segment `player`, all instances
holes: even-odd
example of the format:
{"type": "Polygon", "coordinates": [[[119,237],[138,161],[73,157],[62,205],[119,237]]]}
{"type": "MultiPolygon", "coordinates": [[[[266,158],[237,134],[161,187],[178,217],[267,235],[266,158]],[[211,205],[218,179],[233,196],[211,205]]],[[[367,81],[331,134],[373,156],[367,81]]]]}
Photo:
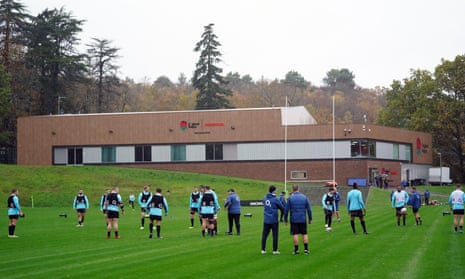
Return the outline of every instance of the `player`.
{"type": "Polygon", "coordinates": [[[78,222],[77,227],[82,227],[84,226],[84,222],[86,211],[89,207],[89,202],[87,196],[85,195],[84,194],[82,189],[80,189],[78,193],[79,194],[75,196],[73,203],[73,209],[76,209],[78,217],[78,222]]]}
{"type": "Polygon", "coordinates": [[[105,191],[103,195],[101,196],[100,205],[100,209],[102,213],[103,213],[105,218],[106,226],[108,226],[108,224],[107,211],[105,202],[106,202],[108,194],[110,193],[110,191],[109,189],[105,189],[105,191]]]}
{"type": "Polygon", "coordinates": [[[334,214],[335,204],[335,195],[336,191],[335,188],[331,187],[328,192],[323,195],[322,200],[322,206],[324,211],[325,217],[325,227],[328,232],[332,231],[331,227],[332,223],[332,215],[334,214]]]}
{"type": "Polygon", "coordinates": [[[160,238],[161,226],[163,211],[164,210],[166,217],[168,214],[168,205],[166,199],[162,196],[162,191],[159,187],[158,189],[157,187],[155,195],[154,193],[148,203],[150,223],[149,226],[149,238],[153,238],[153,233],[154,219],[156,222],[156,226],[157,238],[160,238]]]}
{"type": "Polygon", "coordinates": [[[400,219],[402,215],[403,226],[407,225],[406,224],[406,216],[407,212],[404,208],[406,207],[408,203],[409,197],[408,193],[403,190],[401,185],[397,186],[397,191],[393,192],[391,202],[392,208],[395,208],[396,212],[397,220],[397,225],[400,226],[400,219]]]}
{"type": "Polygon", "coordinates": [[[217,198],[215,194],[211,190],[209,186],[205,186],[205,191],[201,197],[199,203],[199,210],[202,220],[202,237],[206,237],[205,236],[206,229],[209,236],[214,236],[214,216],[216,212],[219,207],[217,198]]]}
{"type": "Polygon", "coordinates": [[[364,232],[364,234],[368,234],[364,217],[366,214],[366,209],[364,204],[363,197],[361,192],[358,188],[358,184],[354,182],[352,186],[354,188],[348,192],[347,197],[347,207],[351,220],[350,222],[353,234],[356,234],[355,225],[355,217],[358,217],[364,232]]]}
{"type": "Polygon", "coordinates": [[[450,205],[453,212],[454,218],[454,231],[456,232],[463,233],[464,213],[464,205],[465,195],[463,191],[462,192],[462,188],[461,184],[457,184],[456,189],[451,194],[449,198],[449,205],[450,205]]]}
{"type": "Polygon", "coordinates": [[[105,206],[106,206],[107,210],[108,223],[107,228],[107,238],[110,239],[112,230],[114,231],[115,239],[120,239],[119,230],[119,224],[118,226],[119,218],[119,211],[121,208],[121,213],[124,214],[124,205],[121,197],[119,193],[119,187],[115,186],[109,194],[108,194],[105,206]]]}
{"type": "Polygon", "coordinates": [[[416,187],[412,187],[411,190],[411,196],[409,199],[408,204],[412,207],[412,211],[414,215],[416,223],[417,226],[422,224],[422,220],[419,214],[419,210],[421,206],[421,198],[419,193],[417,192],[416,187]]]}
{"type": "Polygon", "coordinates": [[[10,196],[8,197],[7,202],[8,207],[9,225],[9,233],[8,237],[11,238],[19,238],[17,237],[19,236],[15,235],[15,231],[17,223],[19,217],[24,217],[24,215],[22,211],[20,206],[18,194],[19,194],[19,190],[17,189],[13,189],[10,196]]]}
{"type": "MultiPolygon", "coordinates": [[[[193,191],[190,196],[189,202],[190,210],[190,218],[191,226],[188,228],[194,228],[194,220],[196,212],[198,215],[199,202],[201,194],[198,190],[198,188],[196,187],[194,187],[193,191]]],[[[202,225],[202,222],[200,216],[199,217],[200,221],[200,225],[202,225]]]]}
{"type": "Polygon", "coordinates": [[[150,191],[150,187],[147,185],[143,187],[143,192],[140,193],[138,197],[138,202],[141,209],[141,225],[140,229],[143,230],[144,228],[145,222],[145,218],[148,213],[147,210],[148,201],[151,199],[152,195],[150,191]]]}

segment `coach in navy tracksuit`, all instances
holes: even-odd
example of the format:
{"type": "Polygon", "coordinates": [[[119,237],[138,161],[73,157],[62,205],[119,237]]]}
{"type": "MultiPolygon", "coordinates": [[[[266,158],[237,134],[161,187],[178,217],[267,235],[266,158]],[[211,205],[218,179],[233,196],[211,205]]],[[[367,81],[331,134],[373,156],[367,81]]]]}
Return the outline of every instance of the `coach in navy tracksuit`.
{"type": "Polygon", "coordinates": [[[264,223],[262,235],[261,248],[262,248],[261,253],[264,254],[266,253],[266,241],[269,234],[270,230],[272,231],[273,249],[273,254],[279,254],[278,247],[278,233],[279,229],[278,214],[278,208],[282,213],[285,209],[284,206],[280,200],[276,196],[276,187],[272,185],[269,188],[269,192],[265,196],[263,200],[264,208],[264,223]]]}
{"type": "Polygon", "coordinates": [[[232,233],[233,223],[234,222],[236,229],[237,236],[238,235],[240,235],[240,219],[241,211],[240,200],[239,196],[235,193],[234,189],[229,189],[228,192],[228,196],[226,200],[225,199],[225,203],[224,207],[228,210],[228,219],[229,231],[225,233],[229,235],[233,234],[232,233]]]}
{"type": "Polygon", "coordinates": [[[291,232],[293,236],[294,248],[294,253],[295,255],[299,254],[298,239],[298,235],[301,234],[303,239],[304,247],[304,252],[307,256],[309,253],[308,246],[308,242],[307,225],[306,223],[308,214],[308,224],[312,224],[312,212],[310,202],[306,196],[299,192],[299,186],[295,184],[292,188],[293,192],[289,198],[285,209],[284,220],[287,225],[288,221],[288,215],[290,212],[291,232]]]}

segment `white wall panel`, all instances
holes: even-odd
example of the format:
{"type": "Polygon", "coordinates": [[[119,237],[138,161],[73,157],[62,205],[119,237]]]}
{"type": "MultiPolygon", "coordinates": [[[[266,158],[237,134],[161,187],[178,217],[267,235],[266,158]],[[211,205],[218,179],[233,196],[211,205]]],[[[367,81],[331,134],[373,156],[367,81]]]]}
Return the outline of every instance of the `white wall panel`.
{"type": "Polygon", "coordinates": [[[131,163],[135,162],[135,147],[133,146],[117,146],[116,149],[116,162],[119,163],[131,163]]]}
{"type": "Polygon", "coordinates": [[[86,164],[97,164],[102,162],[102,158],[101,147],[87,147],[83,148],[83,163],[86,164]]]}
{"type": "Polygon", "coordinates": [[[152,161],[155,162],[169,162],[171,159],[171,146],[169,145],[154,145],[156,146],[152,146],[152,161]]]}

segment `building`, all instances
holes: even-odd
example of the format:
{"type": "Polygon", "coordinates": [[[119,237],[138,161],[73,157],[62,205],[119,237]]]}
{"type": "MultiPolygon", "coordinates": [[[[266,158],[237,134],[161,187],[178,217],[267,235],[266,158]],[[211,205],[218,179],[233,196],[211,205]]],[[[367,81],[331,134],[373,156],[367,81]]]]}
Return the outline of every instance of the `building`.
{"type": "Polygon", "coordinates": [[[278,107],[272,108],[155,112],[55,115],[24,117],[18,119],[18,165],[108,165],[215,174],[280,182],[307,182],[321,183],[335,179],[340,186],[356,181],[362,184],[374,183],[376,174],[387,175],[392,183],[397,185],[403,180],[409,181],[414,179],[418,169],[428,169],[432,164],[431,134],[368,124],[353,124],[319,125],[304,107],[278,107]]]}

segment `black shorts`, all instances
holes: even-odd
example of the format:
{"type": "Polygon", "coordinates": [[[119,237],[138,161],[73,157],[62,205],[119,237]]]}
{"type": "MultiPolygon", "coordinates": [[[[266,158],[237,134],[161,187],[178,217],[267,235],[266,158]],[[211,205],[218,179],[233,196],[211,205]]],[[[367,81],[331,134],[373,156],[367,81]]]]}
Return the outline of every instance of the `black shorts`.
{"type": "Polygon", "coordinates": [[[464,209],[456,209],[454,210],[453,211],[453,215],[464,215],[464,209]]]}
{"type": "Polygon", "coordinates": [[[291,221],[291,226],[290,226],[292,234],[295,235],[299,234],[306,235],[307,233],[307,224],[305,223],[292,223],[291,221]]]}
{"type": "Polygon", "coordinates": [[[151,220],[154,221],[152,220],[161,221],[162,220],[162,216],[154,215],[150,215],[149,218],[150,216],[150,220],[151,220]]]}
{"type": "Polygon", "coordinates": [[[414,213],[418,213],[419,212],[419,208],[412,208],[412,212],[414,213]]]}
{"type": "Polygon", "coordinates": [[[9,219],[11,220],[12,219],[19,219],[19,215],[9,215],[9,219]]]}
{"type": "Polygon", "coordinates": [[[141,207],[141,213],[146,213],[147,211],[145,207],[141,207]]]}
{"type": "Polygon", "coordinates": [[[190,214],[193,215],[196,213],[198,213],[198,208],[190,208],[190,214]]]}
{"type": "Polygon", "coordinates": [[[351,210],[353,211],[348,211],[350,212],[350,216],[355,217],[360,217],[360,218],[364,216],[363,211],[361,210],[351,210]]]}
{"type": "Polygon", "coordinates": [[[213,220],[214,218],[214,214],[203,214],[201,215],[202,217],[200,218],[204,219],[213,220]]]}
{"type": "Polygon", "coordinates": [[[118,219],[119,217],[119,212],[115,211],[112,211],[108,210],[107,213],[107,218],[110,219],[118,219]]]}
{"type": "Polygon", "coordinates": [[[77,212],[80,213],[86,213],[86,209],[77,209],[77,212]]]}

